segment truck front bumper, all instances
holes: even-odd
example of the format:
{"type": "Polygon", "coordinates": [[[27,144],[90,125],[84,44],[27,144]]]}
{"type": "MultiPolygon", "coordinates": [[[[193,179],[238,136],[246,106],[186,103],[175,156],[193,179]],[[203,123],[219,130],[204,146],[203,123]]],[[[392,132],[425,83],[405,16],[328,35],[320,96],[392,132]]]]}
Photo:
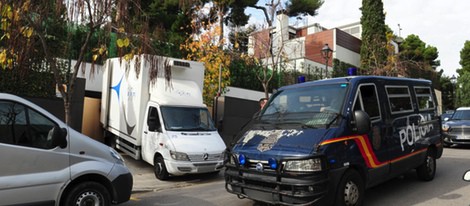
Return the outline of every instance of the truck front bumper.
{"type": "Polygon", "coordinates": [[[325,205],[332,204],[336,186],[343,171],[343,170],[332,171],[300,176],[292,176],[261,173],[254,171],[247,170],[234,167],[226,167],[225,173],[226,189],[228,192],[257,201],[263,202],[276,205],[325,205]]]}
{"type": "Polygon", "coordinates": [[[165,160],[166,164],[167,170],[171,175],[179,176],[181,175],[190,174],[207,173],[220,171],[223,167],[223,160],[217,161],[196,162],[176,161],[169,161],[165,160]]]}

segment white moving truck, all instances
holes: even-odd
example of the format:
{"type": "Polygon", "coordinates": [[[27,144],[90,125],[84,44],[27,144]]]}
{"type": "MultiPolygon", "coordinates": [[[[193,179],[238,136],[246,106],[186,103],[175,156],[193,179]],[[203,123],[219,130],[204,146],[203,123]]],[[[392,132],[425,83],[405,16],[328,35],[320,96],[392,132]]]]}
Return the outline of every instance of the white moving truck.
{"type": "Polygon", "coordinates": [[[116,147],[136,159],[142,159],[154,166],[155,176],[161,180],[165,180],[171,175],[175,176],[194,173],[218,173],[223,166],[223,152],[225,148],[225,144],[215,128],[207,107],[203,104],[202,93],[204,74],[204,67],[202,63],[158,56],[140,55],[129,61],[118,58],[108,59],[105,64],[103,74],[103,83],[100,120],[108,136],[115,138],[116,147]],[[164,67],[172,72],[170,81],[165,80],[164,67]],[[151,80],[150,75],[155,75],[157,79],[151,80]],[[159,68],[158,73],[155,68],[159,68]]]}

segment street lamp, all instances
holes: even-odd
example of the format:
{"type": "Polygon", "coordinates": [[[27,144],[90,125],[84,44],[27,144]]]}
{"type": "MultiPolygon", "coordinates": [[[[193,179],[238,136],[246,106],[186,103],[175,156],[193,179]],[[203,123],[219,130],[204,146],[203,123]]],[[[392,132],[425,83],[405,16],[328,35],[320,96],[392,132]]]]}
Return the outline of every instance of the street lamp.
{"type": "Polygon", "coordinates": [[[327,45],[329,44],[325,44],[323,48],[321,50],[321,54],[322,56],[325,60],[326,61],[325,66],[326,70],[325,71],[325,78],[328,78],[328,61],[331,57],[333,50],[327,45]]]}
{"type": "Polygon", "coordinates": [[[453,102],[454,110],[455,108],[455,92],[456,94],[455,90],[456,88],[455,86],[457,82],[457,79],[454,74],[450,79],[451,82],[453,86],[453,88],[452,92],[453,98],[452,97],[453,102]]]}

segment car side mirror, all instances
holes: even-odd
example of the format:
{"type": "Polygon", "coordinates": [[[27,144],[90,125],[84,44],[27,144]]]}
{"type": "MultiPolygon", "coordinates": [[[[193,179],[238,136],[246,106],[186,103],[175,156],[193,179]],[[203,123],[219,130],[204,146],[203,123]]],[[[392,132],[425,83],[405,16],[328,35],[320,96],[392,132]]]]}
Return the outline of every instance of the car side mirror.
{"type": "Polygon", "coordinates": [[[354,110],[353,118],[354,124],[352,125],[355,125],[354,129],[357,133],[358,134],[365,134],[369,133],[370,129],[370,125],[371,123],[370,118],[367,113],[361,110],[356,110],[355,112],[354,110]]]}
{"type": "Polygon", "coordinates": [[[54,148],[56,146],[58,146],[63,149],[67,147],[67,141],[66,136],[67,138],[67,132],[66,128],[61,128],[57,126],[54,126],[52,136],[54,148]]]}
{"type": "Polygon", "coordinates": [[[470,170],[469,170],[465,172],[463,176],[463,180],[469,182],[470,182],[470,170]]]}

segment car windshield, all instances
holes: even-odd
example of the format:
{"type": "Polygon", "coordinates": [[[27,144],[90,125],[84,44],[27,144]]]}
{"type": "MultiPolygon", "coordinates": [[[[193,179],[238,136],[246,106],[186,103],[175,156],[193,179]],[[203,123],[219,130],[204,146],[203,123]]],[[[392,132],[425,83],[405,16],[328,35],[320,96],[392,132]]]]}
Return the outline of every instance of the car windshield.
{"type": "Polygon", "coordinates": [[[213,124],[210,114],[206,108],[198,108],[178,107],[162,106],[161,109],[164,122],[166,130],[171,131],[215,131],[216,129],[213,124]]]}
{"type": "Polygon", "coordinates": [[[273,96],[262,113],[259,119],[263,122],[278,123],[297,123],[304,126],[315,127],[329,127],[340,116],[348,85],[343,83],[341,84],[333,84],[307,87],[301,88],[281,90],[273,96]]]}
{"type": "Polygon", "coordinates": [[[470,120],[470,110],[458,110],[453,114],[451,119],[454,120],[470,120]]]}

